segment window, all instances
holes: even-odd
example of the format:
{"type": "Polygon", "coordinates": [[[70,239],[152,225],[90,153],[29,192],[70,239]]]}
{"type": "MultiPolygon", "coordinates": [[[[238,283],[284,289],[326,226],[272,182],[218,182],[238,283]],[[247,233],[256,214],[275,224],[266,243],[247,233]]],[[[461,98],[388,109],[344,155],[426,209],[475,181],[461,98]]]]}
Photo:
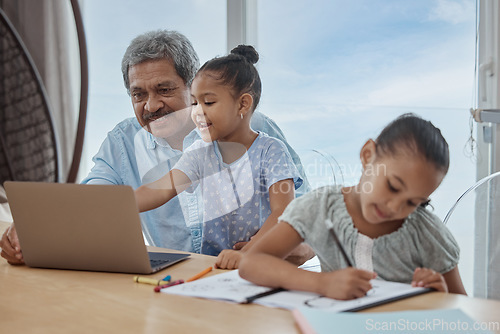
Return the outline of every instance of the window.
{"type": "Polygon", "coordinates": [[[89,95],[85,145],[80,174],[81,178],[85,177],[93,165],[91,159],[97,152],[107,133],[113,129],[118,122],[129,117],[135,117],[131,102],[123,83],[121,68],[122,57],[131,40],[141,33],[152,30],[161,29],[177,30],[186,36],[192,43],[202,63],[215,56],[226,54],[226,0],[201,1],[191,0],[166,1],[150,0],[137,1],[125,0],[82,0],[81,5],[83,15],[88,48],[89,70],[89,95]]]}
{"type": "MultiPolygon", "coordinates": [[[[355,184],[360,176],[359,150],[368,138],[375,138],[383,127],[391,120],[402,113],[413,112],[431,121],[440,129],[450,145],[451,163],[448,174],[439,189],[431,196],[435,214],[442,219],[460,195],[475,182],[476,163],[467,144],[471,134],[469,110],[473,105],[474,84],[476,4],[475,0],[408,1],[368,0],[346,1],[317,1],[313,4],[301,1],[275,0],[258,2],[258,50],[262,56],[259,63],[263,84],[263,94],[259,111],[271,116],[280,125],[292,146],[302,152],[314,149],[333,156],[343,172],[345,183],[355,184]]],[[[449,226],[462,248],[460,261],[472,268],[473,254],[472,248],[471,221],[464,219],[449,226]]],[[[472,293],[472,269],[460,271],[467,290],[472,293]]],[[[307,171],[324,173],[325,168],[315,163],[305,167],[307,171]]]]}
{"type": "MultiPolygon", "coordinates": [[[[432,196],[433,211],[442,219],[461,193],[475,182],[475,162],[467,146],[471,134],[469,112],[473,102],[476,29],[476,0],[366,0],[346,1],[318,0],[313,3],[296,0],[258,1],[251,14],[256,14],[256,35],[252,37],[261,56],[258,66],[263,84],[263,92],[259,110],[273,118],[286,134],[289,143],[301,153],[315,149],[330,155],[338,162],[346,184],[354,184],[360,176],[359,151],[366,139],[375,137],[390,120],[405,112],[414,112],[431,121],[441,129],[450,146],[451,164],[449,172],[441,186],[432,196]]],[[[163,28],[178,30],[189,38],[198,52],[202,63],[212,57],[226,53],[226,1],[165,0],[125,1],[83,0],[82,5],[89,52],[90,88],[85,157],[81,175],[85,176],[92,165],[91,160],[108,132],[122,119],[134,116],[129,97],[124,89],[120,69],[121,58],[130,40],[138,34],[148,30],[163,28]]],[[[467,236],[460,232],[468,221],[449,228],[455,231],[459,244],[467,236]]],[[[468,291],[473,280],[461,271],[468,291]]],[[[462,251],[462,257],[473,256],[471,249],[462,251]]]]}

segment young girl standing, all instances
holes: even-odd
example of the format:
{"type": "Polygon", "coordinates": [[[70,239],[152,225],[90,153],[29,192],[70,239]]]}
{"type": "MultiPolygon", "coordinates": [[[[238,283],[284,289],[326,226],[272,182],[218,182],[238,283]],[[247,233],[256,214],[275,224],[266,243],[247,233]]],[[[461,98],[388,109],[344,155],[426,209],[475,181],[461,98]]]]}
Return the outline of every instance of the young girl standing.
{"type": "Polygon", "coordinates": [[[157,181],[140,187],[135,191],[140,212],[153,209],[164,204],[184,190],[193,191],[195,187],[200,187],[204,205],[204,221],[202,241],[202,254],[219,255],[216,265],[221,268],[237,268],[242,253],[248,250],[261,235],[274,225],[286,206],[294,197],[294,190],[300,186],[302,182],[298,172],[282,142],[263,133],[253,131],[250,126],[250,118],[259,101],[261,93],[261,82],[254,64],[259,59],[254,47],[241,45],[231,51],[230,55],[210,60],[201,67],[192,83],[191,92],[193,103],[192,118],[198,129],[202,138],[186,149],[182,157],[169,173],[157,181]],[[248,241],[252,238],[240,251],[231,250],[236,243],[248,241]]]}
{"type": "Polygon", "coordinates": [[[369,139],[361,149],[360,155],[363,171],[359,183],[352,187],[325,187],[309,193],[293,201],[279,218],[280,222],[247,252],[240,263],[240,276],[260,285],[315,292],[328,297],[339,299],[349,299],[363,296],[371,287],[370,280],[376,277],[386,280],[410,283],[416,286],[433,288],[437,290],[465,294],[457,266],[459,255],[458,245],[449,231],[436,216],[425,209],[429,196],[440,184],[447,172],[449,164],[448,146],[440,131],[429,122],[410,114],[405,114],[396,119],[386,127],[375,141],[369,139]],[[323,272],[318,273],[302,270],[281,260],[292,249],[304,240],[317,253],[323,272]],[[339,247],[329,229],[333,229],[354,268],[349,268],[340,251],[339,247]]]}

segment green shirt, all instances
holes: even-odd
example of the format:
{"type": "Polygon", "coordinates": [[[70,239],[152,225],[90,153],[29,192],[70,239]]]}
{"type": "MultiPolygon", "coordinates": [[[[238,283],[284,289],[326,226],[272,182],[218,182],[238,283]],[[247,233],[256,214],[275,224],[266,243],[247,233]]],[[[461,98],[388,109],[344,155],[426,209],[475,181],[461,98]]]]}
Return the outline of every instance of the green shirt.
{"type": "Polygon", "coordinates": [[[451,233],[438,217],[424,208],[419,207],[405,219],[402,226],[395,232],[372,239],[359,233],[355,227],[346,207],[340,186],[327,186],[315,190],[292,201],[278,220],[288,222],[315,251],[319,259],[323,271],[337,270],[348,266],[345,261],[328,229],[332,225],[352,264],[357,268],[375,271],[381,279],[392,281],[410,283],[412,279],[415,268],[420,267],[430,268],[443,274],[449,272],[457,265],[459,258],[459,247],[451,233]]]}

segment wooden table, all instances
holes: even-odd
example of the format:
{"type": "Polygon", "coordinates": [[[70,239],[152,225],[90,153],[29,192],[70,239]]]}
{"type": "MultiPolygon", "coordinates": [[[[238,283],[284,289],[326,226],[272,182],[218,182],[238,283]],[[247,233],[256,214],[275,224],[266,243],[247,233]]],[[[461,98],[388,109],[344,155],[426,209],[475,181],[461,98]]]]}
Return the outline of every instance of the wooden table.
{"type": "MultiPolygon", "coordinates": [[[[269,308],[258,305],[240,305],[223,302],[155,293],[152,286],[133,282],[133,274],[123,274],[30,268],[25,266],[13,266],[0,259],[0,332],[7,333],[190,333],[299,333],[290,312],[286,310],[269,308]]],[[[370,309],[369,312],[430,309],[435,308],[460,308],[476,320],[487,321],[500,321],[500,302],[434,292],[370,309]]],[[[215,257],[193,254],[191,258],[150,276],[159,280],[169,273],[176,279],[185,279],[214,264],[215,257]]],[[[207,275],[214,275],[225,271],[215,270],[207,275]]],[[[0,224],[0,230],[7,224],[0,224]]],[[[158,251],[163,249],[152,249],[158,251]]]]}

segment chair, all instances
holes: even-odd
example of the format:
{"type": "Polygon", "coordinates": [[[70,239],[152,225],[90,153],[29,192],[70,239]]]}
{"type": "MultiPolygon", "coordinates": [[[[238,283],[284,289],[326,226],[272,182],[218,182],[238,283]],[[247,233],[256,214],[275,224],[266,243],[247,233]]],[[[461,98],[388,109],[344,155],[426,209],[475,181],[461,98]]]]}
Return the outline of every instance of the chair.
{"type": "MultiPolygon", "coordinates": [[[[63,180],[66,171],[59,171],[59,164],[60,155],[57,144],[57,138],[51,117],[51,112],[44,86],[36,68],[22,40],[4,12],[0,9],[0,187],[5,180],[60,182],[67,182],[72,183],[76,181],[83,148],[88,94],[88,78],[87,53],[82,18],[79,6],[78,0],[69,0],[74,16],[79,47],[81,84],[80,89],[80,105],[76,130],[74,146],[71,163],[67,171],[67,178],[63,180]]],[[[71,141],[71,137],[62,139],[71,141]]]]}
{"type": "Polygon", "coordinates": [[[481,179],[463,193],[448,212],[443,221],[451,231],[461,248],[459,270],[468,294],[476,297],[500,299],[500,245],[498,241],[500,237],[500,172],[496,172],[481,179]]]}
{"type": "Polygon", "coordinates": [[[59,178],[58,155],[55,134],[45,90],[39,75],[27,50],[19,36],[2,10],[0,8],[0,181],[1,185],[6,180],[22,180],[57,182],[59,178]]]}
{"type": "MultiPolygon", "coordinates": [[[[311,190],[330,185],[344,185],[344,172],[337,160],[330,154],[324,151],[317,149],[295,149],[296,152],[300,159],[307,180],[304,182],[308,182],[311,190]]],[[[318,258],[316,255],[299,267],[310,271],[321,272],[321,266],[318,258]]]]}
{"type": "Polygon", "coordinates": [[[323,186],[332,185],[343,185],[345,180],[343,171],[337,160],[332,155],[317,149],[297,149],[296,152],[300,159],[308,181],[312,190],[323,186]]]}

